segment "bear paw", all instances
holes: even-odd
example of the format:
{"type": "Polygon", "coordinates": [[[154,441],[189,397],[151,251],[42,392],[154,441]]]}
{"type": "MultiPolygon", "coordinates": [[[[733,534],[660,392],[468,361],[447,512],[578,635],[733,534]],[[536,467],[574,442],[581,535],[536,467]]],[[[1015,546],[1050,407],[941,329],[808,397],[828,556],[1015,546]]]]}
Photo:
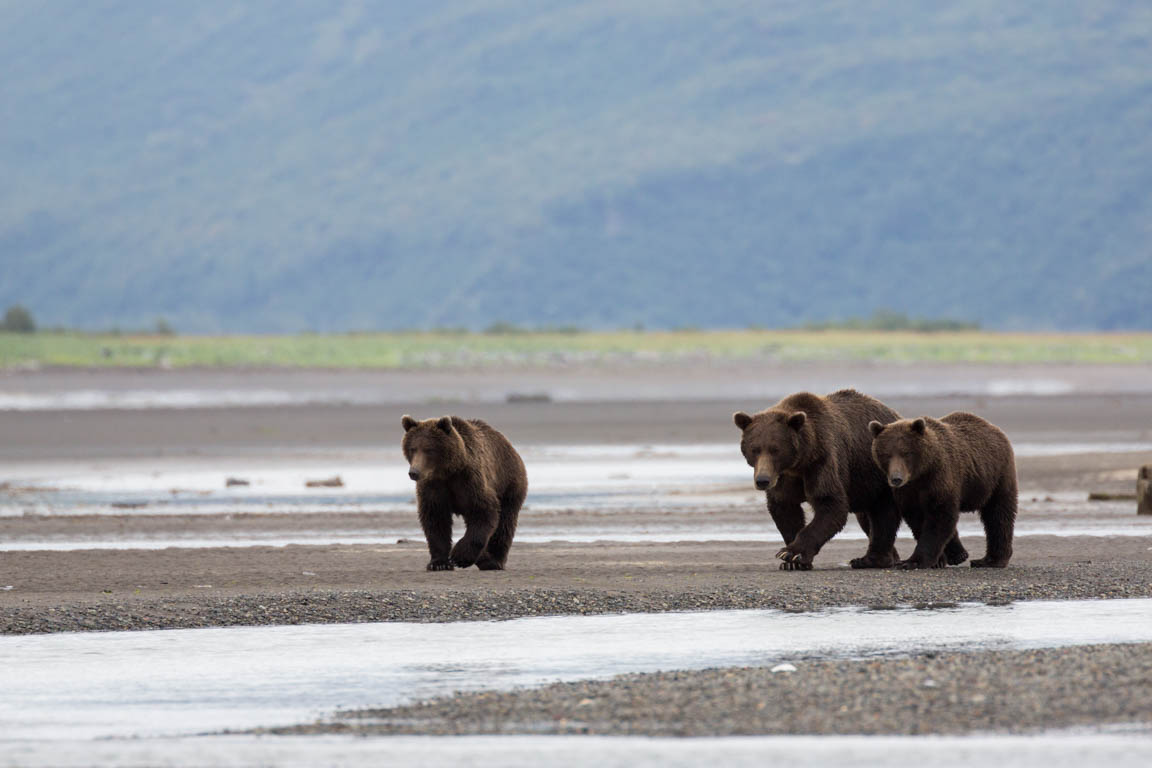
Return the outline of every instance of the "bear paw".
{"type": "Polygon", "coordinates": [[[451,561],[456,568],[469,568],[476,563],[479,555],[474,545],[468,545],[461,542],[456,545],[451,552],[450,557],[451,561]]]}
{"type": "Polygon", "coordinates": [[[971,567],[976,568],[1003,568],[1007,566],[1007,560],[1000,561],[998,560],[992,560],[987,557],[971,561],[971,567]]]}
{"type": "Polygon", "coordinates": [[[957,565],[961,564],[968,559],[968,552],[962,547],[957,550],[949,551],[947,548],[944,555],[947,565],[957,565]]]}
{"type": "Polygon", "coordinates": [[[428,563],[425,570],[432,571],[449,571],[454,569],[453,563],[449,560],[445,560],[433,560],[428,563]]]}
{"type": "Polygon", "coordinates": [[[942,559],[935,564],[929,566],[921,559],[914,555],[906,560],[898,562],[895,567],[902,570],[911,570],[941,567],[942,559]]]}
{"type": "Polygon", "coordinates": [[[812,570],[812,556],[806,553],[794,550],[789,547],[785,547],[778,552],[776,557],[782,561],[780,565],[780,570],[792,571],[795,570],[812,570]]]}
{"type": "Polygon", "coordinates": [[[889,568],[897,563],[898,558],[890,556],[880,557],[870,554],[866,554],[865,556],[853,559],[848,564],[854,569],[884,569],[889,568]]]}
{"type": "Polygon", "coordinates": [[[504,570],[504,565],[490,557],[486,556],[477,561],[476,565],[479,570],[504,570]]]}

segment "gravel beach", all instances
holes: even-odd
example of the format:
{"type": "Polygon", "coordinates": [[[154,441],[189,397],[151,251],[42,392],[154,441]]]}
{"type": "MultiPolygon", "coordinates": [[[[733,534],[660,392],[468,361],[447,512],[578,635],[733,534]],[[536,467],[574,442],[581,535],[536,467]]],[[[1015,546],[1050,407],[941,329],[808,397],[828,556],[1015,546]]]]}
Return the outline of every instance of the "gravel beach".
{"type": "MultiPolygon", "coordinates": [[[[965,565],[930,571],[853,571],[842,564],[860,549],[862,541],[834,541],[824,549],[813,572],[777,571],[773,544],[728,542],[649,544],[525,544],[514,548],[510,571],[485,573],[474,569],[431,573],[422,570],[427,556],[421,541],[390,546],[269,547],[117,551],[13,552],[0,556],[0,583],[21,585],[0,595],[0,634],[250,625],[384,621],[468,621],[544,615],[752,608],[807,610],[847,605],[884,606],[966,602],[1005,602],[1036,599],[1152,597],[1152,539],[1141,537],[1038,537],[1020,540],[1012,564],[1004,570],[973,569],[965,565]]],[[[976,553],[983,550],[978,538],[967,545],[976,553]]]]}
{"type": "Polygon", "coordinates": [[[927,654],[909,658],[886,658],[855,661],[797,661],[792,672],[773,672],[768,668],[728,668],[619,676],[610,680],[556,684],[534,689],[462,694],[398,708],[345,712],[328,721],[269,731],[284,734],[349,733],[360,735],[409,734],[588,734],[632,736],[696,736],[814,734],[959,734],[977,732],[1031,733],[1080,726],[1152,729],[1152,643],[1038,650],[927,654]]]}

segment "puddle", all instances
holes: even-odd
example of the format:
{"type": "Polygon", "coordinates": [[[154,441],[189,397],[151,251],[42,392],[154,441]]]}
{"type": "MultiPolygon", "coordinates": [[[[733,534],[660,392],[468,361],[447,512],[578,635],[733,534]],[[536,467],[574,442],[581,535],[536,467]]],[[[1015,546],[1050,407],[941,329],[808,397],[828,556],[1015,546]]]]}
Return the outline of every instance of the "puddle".
{"type": "Polygon", "coordinates": [[[56,768],[77,768],[95,765],[155,767],[195,765],[309,767],[317,765],[415,767],[475,764],[478,755],[499,754],[499,765],[505,768],[536,768],[540,766],[597,766],[601,768],[673,768],[721,764],[728,768],[763,768],[764,764],[866,768],[893,763],[894,757],[902,764],[930,764],[937,768],[970,768],[974,765],[1034,766],[1041,768],[1078,768],[1102,764],[1115,768],[1144,768],[1152,762],[1152,740],[1145,734],[1090,734],[1058,732],[1035,736],[912,737],[880,736],[806,736],[679,738],[568,736],[511,736],[433,737],[399,736],[376,739],[349,737],[258,737],[236,736],[95,743],[71,740],[54,742],[50,750],[18,745],[0,756],[0,766],[52,766],[56,768]]]}
{"type": "Polygon", "coordinates": [[[535,685],[560,680],[603,678],[623,673],[745,665],[770,666],[787,659],[803,670],[804,658],[852,658],[949,649],[1021,649],[1085,644],[1152,642],[1152,599],[1127,600],[1030,602],[1001,606],[971,604],[935,609],[870,610],[849,608],[798,614],[771,610],[528,618],[508,621],[443,624],[393,623],[224,628],[0,637],[6,676],[0,694],[0,755],[16,744],[51,740],[170,736],[310,721],[340,709],[393,705],[461,690],[535,685]]]}

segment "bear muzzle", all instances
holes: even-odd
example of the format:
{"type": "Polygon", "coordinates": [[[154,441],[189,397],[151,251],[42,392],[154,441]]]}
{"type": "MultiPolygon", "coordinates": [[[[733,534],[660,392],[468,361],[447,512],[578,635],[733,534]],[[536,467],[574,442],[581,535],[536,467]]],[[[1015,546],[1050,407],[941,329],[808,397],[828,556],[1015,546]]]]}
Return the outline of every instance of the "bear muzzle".
{"type": "Polygon", "coordinates": [[[757,475],[754,479],[756,488],[760,490],[767,490],[775,487],[777,480],[777,476],[757,475]]]}
{"type": "Polygon", "coordinates": [[[410,467],[408,474],[411,480],[415,481],[419,481],[421,475],[420,471],[413,467],[410,467]]]}

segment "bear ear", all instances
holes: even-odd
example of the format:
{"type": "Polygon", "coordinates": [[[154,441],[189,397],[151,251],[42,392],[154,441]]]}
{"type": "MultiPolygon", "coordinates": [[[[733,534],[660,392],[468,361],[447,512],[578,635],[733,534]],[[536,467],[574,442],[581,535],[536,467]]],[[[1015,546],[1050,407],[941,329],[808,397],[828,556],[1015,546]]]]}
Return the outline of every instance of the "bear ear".
{"type": "Polygon", "coordinates": [[[802,411],[799,411],[792,414],[787,420],[788,426],[794,430],[798,430],[802,428],[806,421],[806,413],[802,411]]]}
{"type": "Polygon", "coordinates": [[[419,423],[418,421],[414,419],[409,415],[406,414],[402,416],[401,422],[405,432],[409,431],[419,423]]]}
{"type": "Polygon", "coordinates": [[[885,425],[877,421],[874,420],[869,422],[869,429],[873,437],[878,437],[881,432],[885,429],[885,425]]]}
{"type": "Polygon", "coordinates": [[[741,411],[742,412],[736,412],[733,416],[733,420],[735,424],[739,429],[744,430],[747,428],[752,421],[752,417],[746,413],[741,411]]]}
{"type": "Polygon", "coordinates": [[[911,429],[915,432],[919,434],[924,434],[926,429],[926,423],[924,418],[918,418],[913,421],[911,425],[911,429]]]}
{"type": "Polygon", "coordinates": [[[437,427],[446,433],[452,434],[453,428],[451,417],[446,415],[437,420],[437,427]]]}

